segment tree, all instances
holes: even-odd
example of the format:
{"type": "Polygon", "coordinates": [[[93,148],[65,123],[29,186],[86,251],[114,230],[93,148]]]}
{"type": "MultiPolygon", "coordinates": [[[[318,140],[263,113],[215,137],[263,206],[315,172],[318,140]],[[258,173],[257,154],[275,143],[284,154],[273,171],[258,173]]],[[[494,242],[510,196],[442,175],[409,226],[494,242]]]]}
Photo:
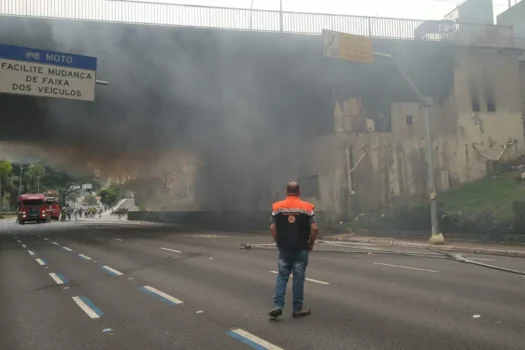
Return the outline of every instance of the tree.
{"type": "Polygon", "coordinates": [[[7,161],[0,161],[0,211],[2,211],[3,206],[4,188],[8,186],[8,178],[11,174],[13,169],[11,163],[7,161]]]}
{"type": "Polygon", "coordinates": [[[46,174],[46,168],[44,165],[40,164],[33,164],[28,166],[27,170],[25,171],[25,175],[34,192],[40,192],[40,181],[46,174]]]}
{"type": "Polygon", "coordinates": [[[120,188],[114,185],[113,185],[99,191],[98,194],[100,197],[100,202],[105,205],[109,207],[110,207],[115,204],[119,197],[120,188]]]}
{"type": "Polygon", "coordinates": [[[98,204],[98,202],[96,196],[92,194],[87,194],[84,198],[84,205],[89,206],[94,206],[98,204]]]}

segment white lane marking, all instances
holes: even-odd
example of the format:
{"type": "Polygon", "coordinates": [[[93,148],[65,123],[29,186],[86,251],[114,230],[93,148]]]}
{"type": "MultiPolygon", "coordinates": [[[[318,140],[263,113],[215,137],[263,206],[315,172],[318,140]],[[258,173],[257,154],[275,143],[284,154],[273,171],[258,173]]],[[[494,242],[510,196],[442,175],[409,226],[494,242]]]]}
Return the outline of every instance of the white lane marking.
{"type": "Polygon", "coordinates": [[[113,238],[114,240],[119,241],[124,241],[121,239],[117,238],[113,238]]]}
{"type": "Polygon", "coordinates": [[[181,251],[167,248],[160,247],[162,248],[159,249],[169,251],[177,253],[182,253],[181,251]]]}
{"type": "Polygon", "coordinates": [[[83,254],[78,254],[80,257],[86,260],[91,260],[93,259],[83,254]]]}
{"type": "Polygon", "coordinates": [[[243,330],[239,328],[225,332],[233,338],[242,342],[252,347],[254,342],[259,347],[263,349],[272,350],[284,350],[284,349],[270,343],[254,335],[243,330]]]}
{"type": "MultiPolygon", "coordinates": [[[[311,282],[320,284],[324,285],[328,285],[331,283],[327,282],[318,280],[309,278],[305,278],[306,281],[310,281],[311,282]]],[[[269,272],[274,274],[278,274],[278,271],[269,271],[269,272]]],[[[293,278],[293,274],[289,275],[293,278]]]]}
{"type": "Polygon", "coordinates": [[[64,284],[64,281],[54,273],[49,273],[50,277],[58,284],[64,284]]]}
{"type": "Polygon", "coordinates": [[[108,266],[102,266],[102,268],[113,274],[118,276],[123,275],[123,273],[108,266]]]}
{"type": "Polygon", "coordinates": [[[63,249],[67,251],[72,252],[73,250],[68,247],[62,247],[63,249]]]}
{"type": "Polygon", "coordinates": [[[28,253],[32,256],[36,255],[35,254],[32,250],[28,250],[28,253]]]}
{"type": "Polygon", "coordinates": [[[40,264],[38,265],[44,266],[45,264],[45,263],[42,259],[38,258],[35,260],[40,264]]]}
{"type": "Polygon", "coordinates": [[[169,295],[150,286],[143,286],[142,288],[167,300],[174,304],[181,304],[184,302],[180,300],[169,295]]]}
{"type": "Polygon", "coordinates": [[[48,241],[50,240],[46,237],[42,239],[44,239],[44,240],[48,241]]]}
{"type": "Polygon", "coordinates": [[[90,318],[95,319],[100,317],[98,313],[96,312],[85,302],[80,297],[76,296],[77,297],[72,297],[72,298],[75,302],[90,318]]]}
{"type": "Polygon", "coordinates": [[[21,244],[21,246],[26,249],[27,249],[27,246],[25,244],[21,244]]]}
{"type": "Polygon", "coordinates": [[[52,241],[52,244],[57,245],[57,246],[60,245],[60,244],[54,241],[52,241]]]}
{"type": "Polygon", "coordinates": [[[17,240],[17,243],[22,243],[22,241],[21,240],[17,240]]]}
{"type": "Polygon", "coordinates": [[[385,266],[392,267],[407,269],[414,270],[430,272],[436,273],[440,271],[438,271],[426,269],[417,268],[404,266],[398,265],[389,264],[383,263],[373,262],[373,264],[385,266]]]}

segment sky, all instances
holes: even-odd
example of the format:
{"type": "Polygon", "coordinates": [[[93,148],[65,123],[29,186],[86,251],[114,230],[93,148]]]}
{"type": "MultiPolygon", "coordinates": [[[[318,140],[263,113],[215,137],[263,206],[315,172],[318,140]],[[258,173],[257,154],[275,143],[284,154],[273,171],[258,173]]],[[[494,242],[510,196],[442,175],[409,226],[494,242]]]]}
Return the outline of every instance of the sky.
{"type": "MultiPolygon", "coordinates": [[[[414,19],[441,19],[463,1],[460,0],[283,0],[283,11],[323,13],[351,15],[387,17],[414,19]]],[[[144,0],[151,2],[158,2],[224,7],[250,8],[252,0],[144,0]]],[[[254,9],[269,10],[278,10],[280,0],[253,0],[253,5],[254,9]]],[[[494,14],[496,16],[508,8],[508,0],[493,0],[494,6],[494,14]]],[[[511,0],[512,4],[520,0],[511,0]]]]}

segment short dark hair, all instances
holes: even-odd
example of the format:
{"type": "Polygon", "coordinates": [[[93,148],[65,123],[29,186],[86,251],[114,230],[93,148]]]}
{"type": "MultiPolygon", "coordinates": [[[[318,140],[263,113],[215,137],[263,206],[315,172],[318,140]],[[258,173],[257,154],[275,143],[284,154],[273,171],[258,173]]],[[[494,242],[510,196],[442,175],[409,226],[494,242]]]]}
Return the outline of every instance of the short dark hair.
{"type": "Polygon", "coordinates": [[[291,182],[287,184],[286,191],[289,194],[299,194],[300,192],[300,185],[296,182],[291,182]]]}

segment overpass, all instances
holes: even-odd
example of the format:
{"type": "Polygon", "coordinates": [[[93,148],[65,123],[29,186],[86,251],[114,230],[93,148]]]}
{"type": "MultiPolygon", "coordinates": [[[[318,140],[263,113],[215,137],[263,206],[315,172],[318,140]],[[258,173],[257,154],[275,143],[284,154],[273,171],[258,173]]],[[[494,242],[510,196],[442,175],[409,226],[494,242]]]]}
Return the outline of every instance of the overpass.
{"type": "Polygon", "coordinates": [[[511,52],[516,46],[511,27],[429,21],[237,9],[107,0],[30,0],[26,1],[0,0],[0,12],[4,17],[0,24],[0,42],[98,56],[100,76],[111,82],[111,87],[99,93],[95,104],[1,95],[0,102],[9,112],[3,123],[0,138],[5,141],[42,145],[51,156],[68,158],[71,163],[87,163],[110,174],[124,174],[123,178],[145,176],[160,179],[183,159],[192,159],[191,164],[176,168],[199,168],[201,178],[182,192],[205,193],[207,206],[216,208],[231,200],[243,208],[267,189],[267,184],[277,157],[283,157],[283,149],[296,148],[305,140],[332,134],[334,130],[334,102],[346,100],[351,96],[361,96],[371,116],[390,116],[393,101],[417,102],[410,90],[404,88],[403,79],[387,61],[378,60],[372,65],[332,61],[324,58],[319,34],[323,28],[371,37],[377,51],[394,54],[411,77],[424,93],[434,98],[438,104],[445,103],[454,84],[454,53],[464,46],[511,52]],[[247,189],[239,193],[239,186],[247,189]]]}

